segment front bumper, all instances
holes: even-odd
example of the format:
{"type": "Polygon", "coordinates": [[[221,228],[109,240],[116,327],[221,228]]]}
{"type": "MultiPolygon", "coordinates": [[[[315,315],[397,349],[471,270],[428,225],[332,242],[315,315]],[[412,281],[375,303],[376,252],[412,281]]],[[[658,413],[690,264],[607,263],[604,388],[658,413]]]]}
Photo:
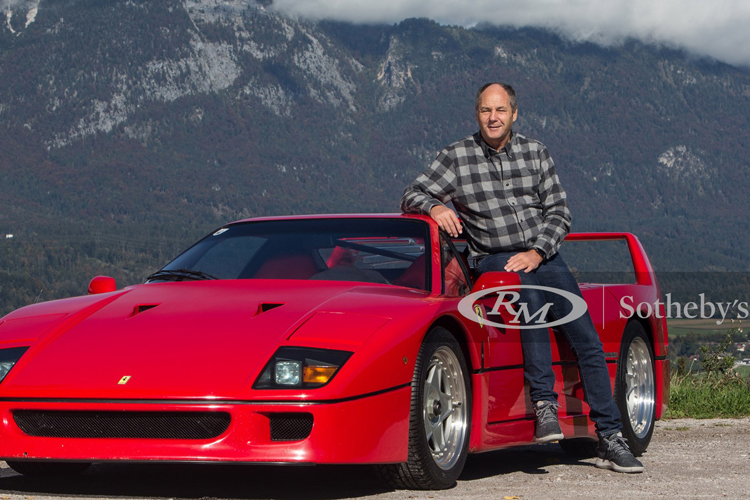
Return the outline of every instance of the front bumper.
{"type": "Polygon", "coordinates": [[[406,461],[409,423],[410,390],[408,386],[373,395],[332,402],[290,403],[252,402],[175,402],[86,401],[0,400],[0,460],[104,461],[126,461],[235,462],[304,464],[334,464],[397,463],[406,461]],[[18,410],[129,412],[185,412],[218,411],[230,413],[231,421],[226,431],[211,439],[113,438],[32,437],[21,430],[14,419],[13,412],[18,410]],[[275,441],[271,439],[270,422],[272,414],[310,413],[313,418],[313,425],[308,437],[297,441],[275,441]]]}

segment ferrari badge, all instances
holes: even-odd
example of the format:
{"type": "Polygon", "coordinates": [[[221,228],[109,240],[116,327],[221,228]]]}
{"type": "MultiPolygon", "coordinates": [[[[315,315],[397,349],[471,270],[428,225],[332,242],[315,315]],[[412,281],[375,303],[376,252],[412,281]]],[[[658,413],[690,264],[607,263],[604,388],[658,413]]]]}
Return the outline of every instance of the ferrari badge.
{"type": "Polygon", "coordinates": [[[483,327],[483,319],[484,319],[483,315],[483,311],[482,307],[478,304],[475,304],[474,309],[480,327],[483,327]]]}

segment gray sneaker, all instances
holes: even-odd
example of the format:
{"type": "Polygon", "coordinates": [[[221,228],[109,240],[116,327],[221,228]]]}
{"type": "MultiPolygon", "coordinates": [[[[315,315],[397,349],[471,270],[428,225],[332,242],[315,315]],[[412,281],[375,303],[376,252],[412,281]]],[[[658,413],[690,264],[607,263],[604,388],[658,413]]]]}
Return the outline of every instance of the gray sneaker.
{"type": "Polygon", "coordinates": [[[534,443],[541,444],[558,441],[565,438],[559,425],[557,412],[558,404],[553,401],[537,401],[534,406],[536,417],[534,443]]]}
{"type": "Polygon", "coordinates": [[[608,469],[618,472],[627,473],[641,473],[644,469],[643,464],[634,457],[627,444],[627,440],[623,438],[621,432],[613,435],[600,437],[597,449],[598,458],[596,459],[595,466],[599,468],[608,469]]]}

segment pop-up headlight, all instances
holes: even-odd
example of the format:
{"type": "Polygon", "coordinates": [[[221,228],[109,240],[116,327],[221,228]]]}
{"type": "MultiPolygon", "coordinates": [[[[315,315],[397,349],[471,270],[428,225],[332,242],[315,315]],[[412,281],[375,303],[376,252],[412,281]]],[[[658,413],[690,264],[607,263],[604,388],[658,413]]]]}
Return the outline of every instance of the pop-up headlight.
{"type": "Polygon", "coordinates": [[[351,352],[334,350],[297,347],[281,347],[276,352],[266,366],[254,385],[254,389],[312,388],[321,387],[329,382],[352,354],[351,352]]]}
{"type": "Polygon", "coordinates": [[[20,358],[26,351],[29,347],[15,347],[17,348],[0,349],[0,383],[4,379],[9,372],[20,358]]]}

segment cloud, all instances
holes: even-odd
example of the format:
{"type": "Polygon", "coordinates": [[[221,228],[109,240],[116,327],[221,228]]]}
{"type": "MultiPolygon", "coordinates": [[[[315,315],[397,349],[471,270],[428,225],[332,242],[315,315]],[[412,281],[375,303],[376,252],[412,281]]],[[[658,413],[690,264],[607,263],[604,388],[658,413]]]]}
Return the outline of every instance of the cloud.
{"type": "Polygon", "coordinates": [[[684,48],[698,55],[709,56],[734,65],[750,66],[750,3],[746,0],[553,0],[476,0],[469,2],[462,0],[274,0],[273,8],[290,15],[296,15],[316,20],[325,19],[362,23],[395,23],[411,17],[427,17],[442,24],[459,25],[468,27],[483,23],[521,27],[536,27],[549,28],[575,41],[589,41],[605,45],[617,44],[630,37],[646,42],[684,48]]]}

